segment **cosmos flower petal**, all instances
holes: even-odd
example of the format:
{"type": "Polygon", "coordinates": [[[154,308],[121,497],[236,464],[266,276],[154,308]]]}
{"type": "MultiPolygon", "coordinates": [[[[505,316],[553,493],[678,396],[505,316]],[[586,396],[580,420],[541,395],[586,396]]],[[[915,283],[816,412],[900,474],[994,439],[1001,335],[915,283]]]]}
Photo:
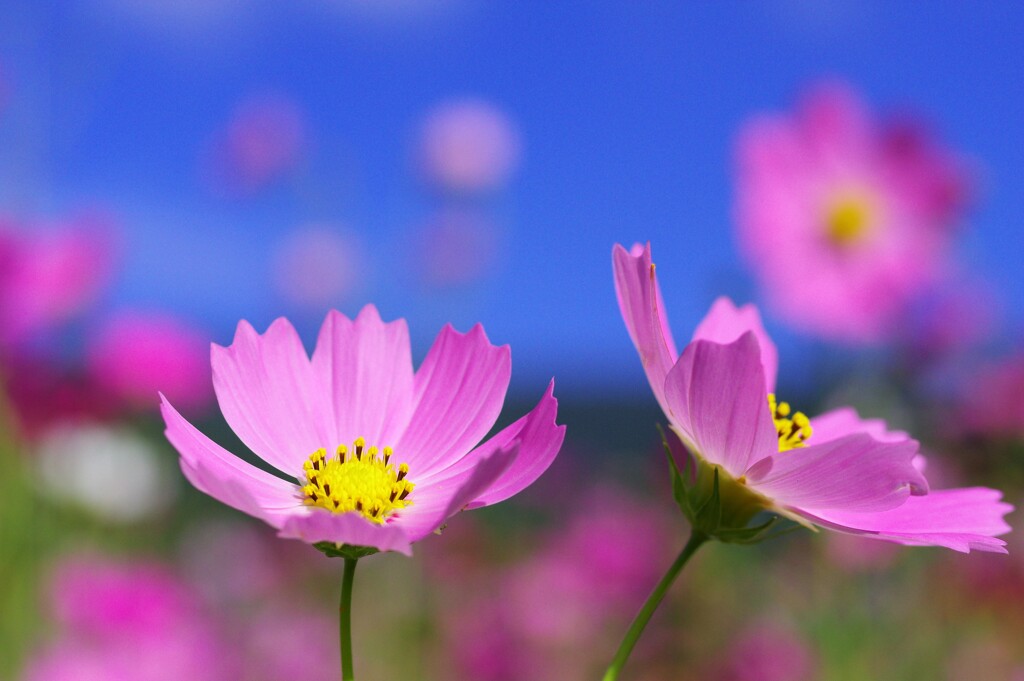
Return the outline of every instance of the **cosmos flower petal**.
{"type": "Polygon", "coordinates": [[[408,462],[415,478],[428,477],[435,471],[446,467],[472,449],[487,433],[496,421],[504,400],[511,374],[511,356],[508,346],[492,346],[480,324],[464,334],[447,325],[440,333],[414,377],[413,412],[406,430],[395,447],[396,455],[408,462]]]}
{"type": "Polygon", "coordinates": [[[919,444],[910,438],[899,441],[880,442],[862,432],[824,443],[781,452],[753,466],[747,473],[748,484],[758,492],[774,500],[776,505],[793,511],[814,513],[822,509],[837,509],[861,512],[889,510],[903,504],[911,494],[925,494],[928,483],[913,463],[919,444]]]}
{"type": "Polygon", "coordinates": [[[615,286],[621,313],[631,338],[640,355],[641,361],[656,399],[664,411],[668,411],[664,392],[665,380],[679,356],[669,329],[651,257],[650,245],[635,246],[632,253],[617,243],[613,250],[613,266],[615,286]]]}
{"type": "Polygon", "coordinates": [[[311,452],[322,446],[334,444],[333,419],[327,399],[313,373],[309,359],[295,330],[287,320],[279,318],[270,325],[265,334],[260,335],[246,322],[239,323],[233,344],[225,348],[214,345],[211,352],[214,385],[219,405],[229,425],[245,444],[263,459],[286,474],[293,476],[300,472],[302,463],[311,452]]]}
{"type": "Polygon", "coordinates": [[[358,513],[333,513],[325,509],[311,508],[305,513],[292,515],[285,520],[280,528],[279,536],[283,538],[299,539],[308,543],[326,542],[376,548],[380,551],[394,551],[411,556],[411,541],[404,525],[393,523],[378,524],[368,520],[358,513]]]}
{"type": "Polygon", "coordinates": [[[897,441],[909,438],[907,434],[901,431],[889,431],[885,422],[881,419],[861,419],[856,410],[850,407],[843,407],[825,413],[811,419],[814,442],[819,444],[840,438],[850,434],[863,432],[880,441],[897,441]]]}
{"type": "Polygon", "coordinates": [[[868,513],[845,510],[820,511],[813,520],[820,525],[848,533],[888,540],[908,545],[930,545],[943,546],[960,552],[979,551],[1006,553],[1005,542],[994,537],[1010,532],[1010,527],[1003,518],[1013,510],[1013,506],[1001,501],[1002,495],[998,490],[977,487],[933,491],[927,495],[908,498],[904,504],[888,511],[868,513]]]}
{"type": "Polygon", "coordinates": [[[730,343],[748,331],[754,333],[760,348],[768,392],[774,392],[778,368],[778,353],[776,347],[764,329],[759,312],[754,305],[748,304],[738,308],[729,298],[723,296],[718,298],[713,304],[710,310],[694,332],[693,340],[706,340],[722,344],[730,343]]]}
{"type": "Polygon", "coordinates": [[[741,477],[751,464],[777,451],[778,444],[777,435],[768,407],[764,371],[757,339],[752,332],[746,332],[738,340],[726,345],[700,340],[690,343],[667,378],[665,390],[672,422],[708,463],[721,465],[734,477],[741,477]]]}
{"type": "Polygon", "coordinates": [[[486,457],[479,459],[473,467],[459,475],[416,488],[414,504],[402,511],[398,522],[407,531],[412,541],[417,541],[441,527],[448,518],[467,508],[469,504],[482,495],[511,467],[521,452],[519,440],[499,449],[486,457]]]}
{"type": "Polygon", "coordinates": [[[324,444],[346,443],[362,436],[367,442],[386,444],[395,442],[407,425],[412,405],[413,372],[408,329],[404,318],[385,324],[373,305],[366,305],[354,321],[336,311],[329,312],[320,332],[312,360],[312,371],[326,382],[322,389],[330,401],[335,425],[333,438],[324,444]]]}
{"type": "Polygon", "coordinates": [[[464,477],[480,460],[488,458],[496,452],[517,445],[520,453],[506,471],[483,493],[468,504],[468,508],[476,508],[500,502],[516,494],[534,482],[552,463],[562,444],[565,433],[565,426],[556,424],[557,400],[553,395],[554,380],[533,410],[480,445],[452,466],[435,474],[434,478],[423,480],[422,484],[432,485],[437,481],[464,477]]]}
{"type": "Polygon", "coordinates": [[[252,466],[214,443],[183,418],[161,394],[161,412],[165,421],[167,438],[180,454],[180,464],[185,475],[197,488],[231,507],[276,525],[276,519],[281,513],[302,506],[297,497],[298,488],[293,484],[252,466]]]}

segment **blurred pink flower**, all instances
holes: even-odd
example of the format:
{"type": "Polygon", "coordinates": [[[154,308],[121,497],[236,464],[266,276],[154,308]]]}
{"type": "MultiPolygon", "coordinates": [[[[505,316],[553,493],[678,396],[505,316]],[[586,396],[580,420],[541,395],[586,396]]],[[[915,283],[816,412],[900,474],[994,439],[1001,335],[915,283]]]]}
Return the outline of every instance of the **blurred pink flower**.
{"type": "Polygon", "coordinates": [[[214,146],[214,169],[218,177],[230,189],[246,193],[256,192],[281,179],[297,166],[305,150],[307,133],[305,115],[296,103],[280,95],[263,95],[246,100],[238,105],[214,146]]]}
{"type": "Polygon", "coordinates": [[[635,603],[647,595],[651,583],[657,580],[662,562],[671,555],[665,548],[672,545],[672,535],[658,510],[643,506],[620,491],[609,488],[598,488],[583,498],[566,526],[552,533],[545,548],[533,556],[510,575],[502,591],[511,595],[508,607],[524,638],[567,644],[595,636],[603,631],[609,618],[634,615],[635,603]],[[600,600],[593,596],[599,590],[600,600]]]}
{"type": "Polygon", "coordinates": [[[500,234],[492,222],[474,212],[447,210],[439,213],[421,229],[414,239],[415,248],[412,254],[414,269],[420,272],[423,282],[429,286],[440,288],[463,286],[472,284],[494,272],[499,251],[500,234]]]}
{"type": "Polygon", "coordinates": [[[499,599],[489,598],[477,598],[468,605],[445,613],[449,644],[444,647],[453,658],[455,678],[473,679],[477,681],[513,681],[529,678],[539,678],[544,669],[550,669],[541,653],[521,640],[515,628],[510,628],[506,612],[499,599]]]}
{"type": "Polygon", "coordinates": [[[638,502],[621,489],[603,486],[582,493],[566,522],[543,535],[541,547],[522,561],[502,566],[480,564],[480,557],[489,554],[485,547],[477,548],[478,575],[458,574],[458,595],[446,596],[443,626],[457,670],[456,677],[494,681],[529,678],[586,679],[596,673],[592,651],[611,646],[609,621],[633,616],[637,599],[645,597],[670,551],[672,535],[660,510],[638,502]]]}
{"type": "Polygon", "coordinates": [[[726,656],[728,660],[720,674],[715,677],[718,681],[809,681],[816,677],[813,656],[806,643],[794,632],[773,621],[754,625],[743,631],[733,643],[726,656]]]}
{"type": "Polygon", "coordinates": [[[995,636],[980,637],[976,634],[954,643],[953,653],[946,662],[944,681],[974,681],[980,679],[1006,679],[1010,681],[1018,681],[1015,671],[1018,652],[1013,640],[1005,641],[995,636]]]}
{"type": "Polygon", "coordinates": [[[384,322],[371,304],[354,321],[335,311],[327,315],[311,360],[291,324],[281,317],[261,336],[246,321],[239,324],[232,346],[212,348],[213,380],[221,410],[232,429],[255,453],[295,482],[264,472],[224,450],[194,428],[164,399],[162,405],[167,437],[178,450],[183,473],[198,489],[237,509],[261,519],[280,531],[280,535],[313,543],[321,542],[411,553],[411,544],[435,531],[458,511],[497,503],[523,490],[547,469],[561,446],[565,428],[554,423],[557,408],[552,381],[536,409],[479,445],[501,411],[511,372],[510,349],[491,345],[479,324],[465,335],[446,325],[418,371],[413,373],[406,321],[384,322]]]}
{"type": "Polygon", "coordinates": [[[832,533],[827,538],[825,545],[825,550],[830,561],[837,569],[850,573],[883,570],[892,566],[900,550],[898,545],[886,542],[880,542],[853,535],[840,533],[832,533]]]}
{"type": "Polygon", "coordinates": [[[457,193],[476,193],[497,190],[507,183],[519,163],[521,148],[519,135],[513,124],[503,112],[489,103],[473,99],[444,102],[429,113],[424,123],[419,144],[419,161],[425,177],[439,189],[457,193]]]}
{"type": "Polygon", "coordinates": [[[713,467],[723,480],[723,518],[742,527],[759,511],[768,511],[801,523],[909,545],[937,545],[964,552],[978,550],[1005,553],[1005,541],[994,538],[1011,530],[1002,517],[1012,510],[998,490],[966,487],[932,492],[919,466],[918,443],[903,433],[890,432],[881,420],[862,420],[852,408],[839,408],[811,420],[774,396],[779,356],[753,305],[738,308],[727,298],[718,298],[682,353],[678,353],[666,318],[649,246],[635,246],[632,253],[617,245],[613,252],[613,264],[620,309],[655,396],[675,432],[702,467],[713,467]]]}
{"type": "Polygon", "coordinates": [[[245,673],[240,677],[250,681],[280,681],[286,679],[301,679],[305,681],[337,681],[340,664],[335,618],[318,611],[304,610],[291,604],[272,603],[245,621],[244,650],[243,654],[245,673]]]}
{"type": "Polygon", "coordinates": [[[215,521],[189,531],[180,551],[184,572],[208,601],[222,607],[249,600],[256,601],[266,594],[280,591],[287,582],[289,576],[274,548],[282,544],[267,535],[265,527],[239,521],[215,521]],[[231,561],[246,567],[241,570],[224,571],[221,567],[231,561]]]}
{"type": "Polygon", "coordinates": [[[978,435],[1000,438],[1024,438],[1024,353],[1018,353],[970,372],[965,380],[957,411],[955,426],[959,434],[978,435]]]}
{"type": "Polygon", "coordinates": [[[24,681],[107,681],[125,679],[136,681],[167,681],[185,679],[196,681],[226,681],[239,677],[233,666],[234,658],[186,585],[165,568],[154,564],[119,564],[96,558],[76,558],[63,563],[56,569],[50,584],[51,607],[57,628],[55,638],[31,660],[23,677],[24,681]]]}
{"type": "Polygon", "coordinates": [[[877,342],[899,330],[898,321],[910,302],[946,271],[949,246],[955,224],[962,216],[970,189],[964,162],[936,144],[918,124],[907,122],[877,124],[851,90],[832,83],[809,91],[795,115],[761,115],[748,123],[739,135],[736,198],[736,216],[740,249],[753,268],[772,308],[796,327],[847,344],[877,342]]]}
{"type": "Polygon", "coordinates": [[[86,353],[88,371],[96,384],[129,407],[147,409],[157,407],[159,390],[189,409],[202,409],[212,401],[213,394],[207,368],[209,344],[204,333],[184,320],[167,313],[137,310],[124,310],[105,321],[88,343],[86,353]]]}
{"type": "Polygon", "coordinates": [[[353,236],[329,225],[310,225],[290,232],[275,254],[273,266],[275,286],[287,301],[304,307],[319,310],[335,306],[349,294],[368,270],[362,250],[353,236]]]}
{"type": "Polygon", "coordinates": [[[55,229],[21,225],[9,220],[0,220],[0,348],[24,342],[34,335],[70,320],[96,301],[109,281],[113,262],[113,241],[110,226],[92,217],[66,221],[55,229]]]}

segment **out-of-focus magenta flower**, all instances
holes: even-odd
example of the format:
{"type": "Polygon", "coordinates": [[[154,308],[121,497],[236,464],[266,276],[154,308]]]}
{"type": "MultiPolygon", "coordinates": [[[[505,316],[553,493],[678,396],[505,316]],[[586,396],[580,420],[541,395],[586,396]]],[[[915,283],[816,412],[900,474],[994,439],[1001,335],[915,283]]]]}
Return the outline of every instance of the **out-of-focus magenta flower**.
{"type": "Polygon", "coordinates": [[[451,629],[448,633],[451,642],[447,647],[453,658],[455,678],[475,679],[481,681],[514,681],[518,679],[543,677],[544,670],[550,669],[542,653],[531,647],[519,638],[519,630],[509,624],[507,611],[501,603],[503,599],[481,598],[473,601],[468,605],[448,614],[446,625],[451,629]]]}
{"type": "Polygon", "coordinates": [[[720,681],[808,681],[815,677],[815,664],[812,654],[805,642],[793,632],[781,626],[776,622],[764,622],[750,627],[739,635],[726,656],[728,660],[723,670],[716,678],[720,681]]]}
{"type": "Polygon", "coordinates": [[[489,103],[473,99],[444,102],[429,113],[423,126],[419,146],[419,161],[425,178],[441,190],[462,194],[493,191],[502,187],[509,179],[518,165],[521,152],[521,142],[514,125],[504,113],[489,103]]]}
{"type": "Polygon", "coordinates": [[[110,227],[101,221],[89,218],[69,222],[55,229],[42,229],[0,220],[0,348],[24,342],[33,335],[65,322],[79,314],[95,301],[108,283],[113,262],[113,242],[110,227]]]}
{"type": "Polygon", "coordinates": [[[311,225],[289,233],[275,255],[274,276],[276,287],[287,301],[306,308],[321,310],[335,305],[351,291],[366,271],[362,249],[353,236],[329,225],[311,225]]]}
{"type": "Polygon", "coordinates": [[[282,537],[411,553],[411,544],[438,529],[451,516],[464,509],[490,505],[516,494],[545,472],[561,446],[565,428],[554,423],[557,409],[552,383],[534,410],[481,444],[501,410],[510,377],[510,348],[492,346],[479,325],[465,335],[445,326],[418,371],[413,372],[406,321],[384,322],[371,304],[353,321],[333,310],[326,318],[311,360],[291,324],[281,317],[261,336],[248,323],[240,322],[232,346],[212,348],[213,380],[219,404],[231,428],[260,458],[297,482],[291,482],[257,469],[221,448],[184,420],[165,398],[162,405],[167,437],[180,453],[183,473],[198,489],[277,528],[282,537]]]}
{"type": "Polygon", "coordinates": [[[50,588],[53,614],[57,624],[56,638],[31,660],[23,677],[24,681],[109,681],[113,679],[131,679],[135,681],[168,681],[186,678],[198,681],[225,681],[238,677],[233,655],[226,653],[226,645],[187,587],[164,567],[152,564],[114,564],[95,558],[78,558],[65,563],[55,571],[50,588]]]}
{"type": "Polygon", "coordinates": [[[855,95],[843,86],[832,84],[812,89],[795,116],[761,116],[748,123],[739,136],[736,198],[739,247],[753,268],[772,308],[796,327],[840,342],[855,343],[882,341],[899,328],[897,322],[911,300],[945,272],[953,224],[961,217],[970,189],[964,162],[936,144],[919,125],[905,122],[881,125],[875,122],[855,95]]]}
{"type": "Polygon", "coordinates": [[[956,428],[960,430],[959,434],[982,435],[1000,438],[1024,438],[1024,353],[1020,353],[971,372],[966,382],[957,412],[956,428]]]}
{"type": "Polygon", "coordinates": [[[140,311],[122,311],[105,321],[90,340],[86,352],[88,370],[94,382],[113,397],[129,407],[146,409],[156,404],[158,391],[162,391],[176,402],[189,409],[202,409],[211,402],[213,396],[207,368],[209,343],[202,331],[168,312],[140,311]]]}
{"type": "Polygon", "coordinates": [[[759,313],[752,305],[737,309],[726,297],[717,300],[680,355],[667,323],[649,247],[636,246],[631,254],[618,244],[613,251],[614,275],[621,311],[656,397],[676,433],[694,455],[696,463],[713,468],[722,479],[723,516],[741,526],[759,511],[769,511],[798,522],[910,545],[937,545],[968,553],[971,549],[1005,553],[1005,542],[994,537],[1010,530],[1003,518],[1013,507],[1000,501],[1002,493],[988,488],[963,488],[929,492],[928,483],[915,461],[919,444],[903,433],[889,432],[881,420],[861,420],[852,408],[839,408],[811,420],[774,397],[778,360],[776,348],[761,325],[759,313]]]}
{"type": "Polygon", "coordinates": [[[246,193],[258,191],[279,180],[296,167],[305,149],[307,134],[305,116],[296,103],[280,95],[263,95],[246,100],[239,104],[214,146],[214,171],[229,189],[246,193]]]}
{"type": "Polygon", "coordinates": [[[414,268],[419,271],[423,282],[429,286],[440,288],[465,286],[476,282],[489,273],[493,273],[499,251],[500,236],[497,227],[490,221],[477,213],[457,210],[447,210],[438,214],[421,229],[414,239],[416,247],[412,255],[414,268]]]}

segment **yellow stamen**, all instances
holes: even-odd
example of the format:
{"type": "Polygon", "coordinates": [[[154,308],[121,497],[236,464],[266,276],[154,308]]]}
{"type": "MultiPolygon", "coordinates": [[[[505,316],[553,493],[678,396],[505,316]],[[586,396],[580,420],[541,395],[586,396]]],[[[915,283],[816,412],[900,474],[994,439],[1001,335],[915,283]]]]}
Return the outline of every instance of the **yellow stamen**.
{"type": "Polygon", "coordinates": [[[870,201],[864,196],[854,194],[841,196],[830,203],[826,211],[825,221],[826,233],[829,239],[838,246],[847,247],[862,241],[870,230],[875,221],[876,212],[870,201]]]}
{"type": "Polygon", "coordinates": [[[786,451],[796,448],[804,447],[806,440],[810,438],[813,432],[809,419],[803,412],[794,412],[790,418],[791,408],[787,402],[777,402],[775,393],[768,393],[768,400],[769,408],[777,431],[779,443],[779,452],[786,451]]]}
{"type": "Polygon", "coordinates": [[[394,451],[389,447],[383,448],[383,458],[376,446],[367,447],[364,438],[355,439],[351,452],[345,445],[339,445],[334,458],[328,458],[325,448],[315,450],[304,463],[303,468],[307,482],[302,488],[305,505],[321,507],[336,513],[358,512],[371,521],[381,524],[396,511],[413,504],[409,496],[416,485],[407,479],[409,468],[405,462],[396,467],[390,462],[394,451]]]}

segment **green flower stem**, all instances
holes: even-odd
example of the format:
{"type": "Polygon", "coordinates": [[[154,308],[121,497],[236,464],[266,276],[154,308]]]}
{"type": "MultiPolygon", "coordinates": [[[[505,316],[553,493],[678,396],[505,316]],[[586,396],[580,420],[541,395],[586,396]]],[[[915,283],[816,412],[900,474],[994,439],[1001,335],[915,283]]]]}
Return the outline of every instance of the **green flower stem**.
{"type": "Polygon", "coordinates": [[[351,597],[357,558],[344,557],[344,570],[339,611],[339,629],[342,675],[342,681],[354,681],[351,635],[351,597]]]}
{"type": "Polygon", "coordinates": [[[689,540],[669,569],[656,586],[631,624],[602,680],[605,681],[615,681],[646,626],[668,590],[690,558],[702,544],[708,540],[708,536],[698,531],[693,531],[689,540]]]}

